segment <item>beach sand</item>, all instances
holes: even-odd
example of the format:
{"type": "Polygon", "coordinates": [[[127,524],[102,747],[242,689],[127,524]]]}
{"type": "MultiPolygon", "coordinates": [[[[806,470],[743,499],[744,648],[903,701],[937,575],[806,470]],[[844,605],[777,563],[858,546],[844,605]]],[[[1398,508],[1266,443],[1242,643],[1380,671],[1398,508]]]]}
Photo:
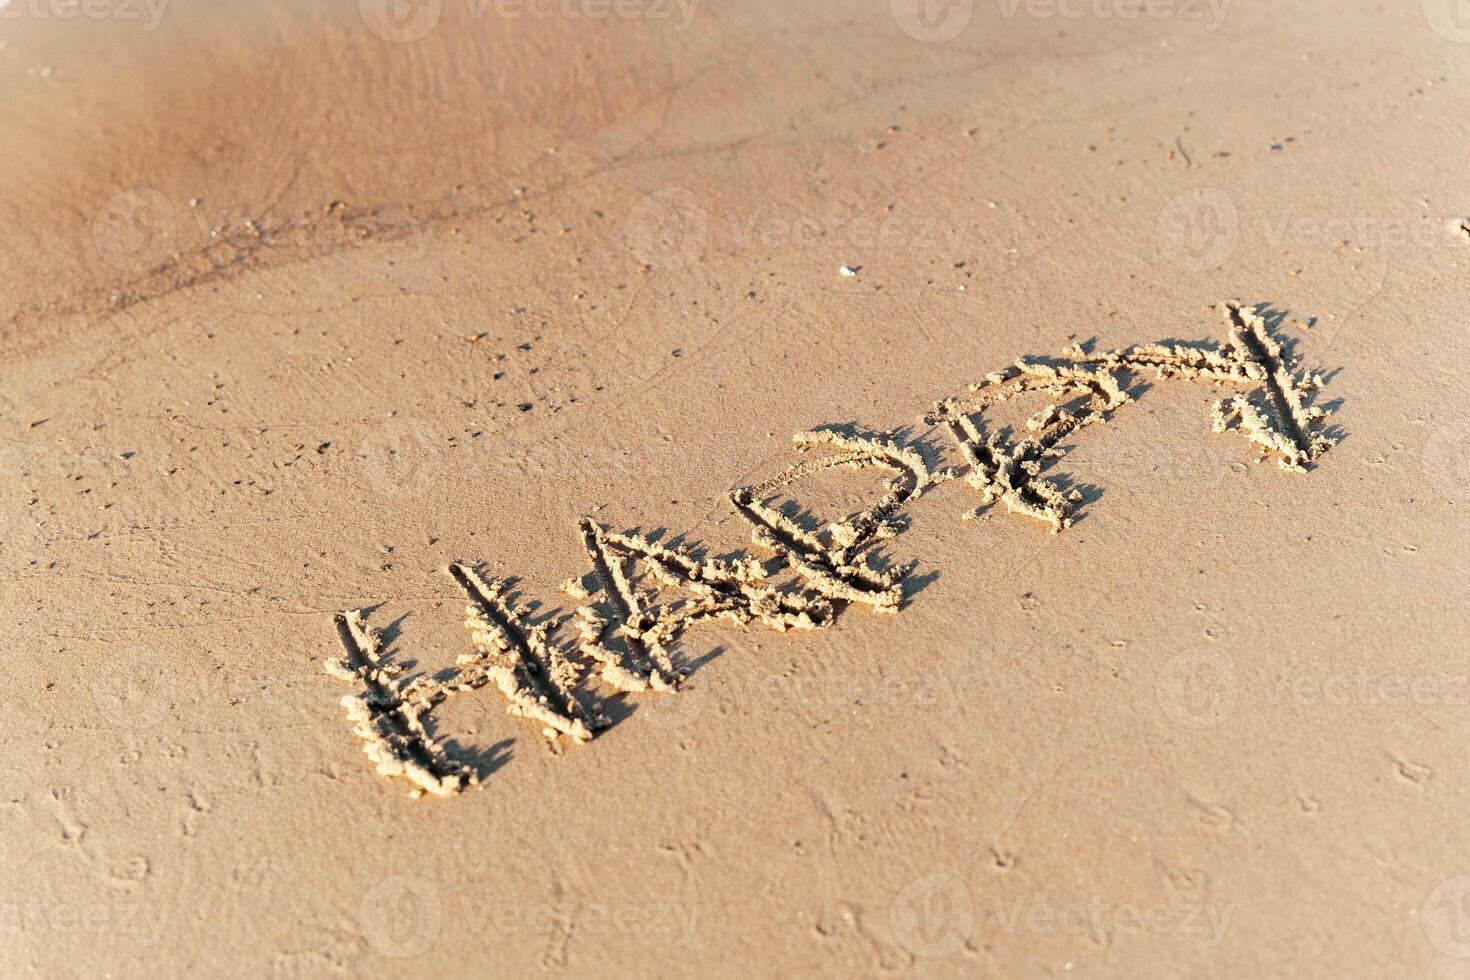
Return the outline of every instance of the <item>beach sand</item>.
{"type": "MultiPolygon", "coordinates": [[[[355,4],[14,0],[0,11],[0,262],[0,618],[8,627],[0,849],[0,972],[7,976],[1137,976],[1470,977],[1467,596],[1470,25],[1448,3],[1082,2],[612,2],[355,4]],[[1157,342],[1227,350],[1234,317],[1255,311],[1321,419],[1282,423],[1275,452],[1247,417],[1284,405],[1264,355],[1238,355],[1238,385],[1112,365],[1128,401],[1101,410],[1096,387],[1034,393],[986,409],[987,434],[1055,434],[1057,450],[1012,498],[981,477],[935,406],[1028,356],[1053,367],[1157,342]],[[809,533],[900,490],[895,524],[860,540],[879,584],[784,632],[748,615],[758,586],[821,610],[820,582],[858,583],[825,532],[808,577],[776,570],[729,494],[843,448],[795,449],[793,435],[829,426],[916,454],[932,483],[870,460],[746,496],[809,533]],[[694,577],[726,619],[579,647],[575,620],[537,644],[518,630],[619,604],[587,553],[636,534],[730,564],[694,577]],[[356,611],[387,666],[353,722],[344,706],[370,683],[339,617],[356,611]],[[1081,392],[1101,418],[1063,433],[1044,409],[1081,392]],[[528,611],[476,599],[458,562],[488,583],[509,578],[528,611]],[[1070,527],[1026,512],[1043,478],[1065,499],[1070,527]],[[536,701],[552,660],[578,690],[574,702],[536,701]],[[1298,473],[1277,465],[1297,439],[1321,436],[1298,473]]],[[[699,588],[627,561],[645,628],[699,588]]]]}

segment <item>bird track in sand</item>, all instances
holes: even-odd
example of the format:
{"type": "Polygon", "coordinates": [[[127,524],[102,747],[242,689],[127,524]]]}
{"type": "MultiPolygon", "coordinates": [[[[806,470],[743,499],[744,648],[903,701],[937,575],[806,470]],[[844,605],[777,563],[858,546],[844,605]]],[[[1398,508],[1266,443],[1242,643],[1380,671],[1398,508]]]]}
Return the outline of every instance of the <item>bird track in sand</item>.
{"type": "Polygon", "coordinates": [[[474,647],[444,676],[406,681],[358,610],[337,615],[344,654],[325,663],[328,674],[360,688],[341,699],[365,752],[383,776],[407,778],[414,794],[451,795],[480,782],[474,766],[454,756],[425,723],[433,709],[451,696],[494,684],[508,700],[508,713],[541,722],[545,736],[585,742],[610,723],[595,699],[594,677],[609,690],[626,694],[676,691],[682,678],[671,650],[688,627],[704,621],[757,622],[779,631],[828,626],[840,606],[858,604],[887,615],[900,611],[908,566],[875,566],[877,545],[902,531],[902,509],[930,488],[961,478],[981,496],[969,519],[1000,501],[1009,511],[1044,522],[1056,533],[1071,525],[1079,492],[1067,493],[1041,473],[1065,437],[1106,421],[1132,400],[1122,380],[1140,371],[1237,388],[1212,407],[1215,432],[1238,431],[1288,471],[1302,472],[1336,441],[1322,429],[1329,410],[1308,403],[1324,380],[1294,364],[1257,311],[1229,301],[1219,307],[1230,328],[1225,344],[1155,343],[1096,353],[1074,343],[1055,358],[1025,357],[971,386],[967,395],[940,401],[924,418],[952,436],[966,465],[933,471],[913,442],[902,444],[895,435],[823,427],[795,435],[796,450],[831,449],[830,454],[794,464],[768,481],[730,491],[729,500],[751,527],[751,542],[770,557],[711,558],[582,519],[580,529],[591,567],[585,575],[565,581],[561,590],[578,601],[575,642],[556,641],[562,622],[533,622],[531,608],[515,599],[506,580],[484,578],[471,566],[455,562],[446,570],[469,598],[465,623],[474,647]],[[881,470],[889,477],[879,501],[816,532],[766,502],[778,491],[816,473],[838,467],[881,470]],[[1056,399],[1025,421],[1026,436],[1014,441],[984,428],[986,409],[1032,392],[1056,399]],[[677,595],[664,600],[660,587],[677,595]]]}

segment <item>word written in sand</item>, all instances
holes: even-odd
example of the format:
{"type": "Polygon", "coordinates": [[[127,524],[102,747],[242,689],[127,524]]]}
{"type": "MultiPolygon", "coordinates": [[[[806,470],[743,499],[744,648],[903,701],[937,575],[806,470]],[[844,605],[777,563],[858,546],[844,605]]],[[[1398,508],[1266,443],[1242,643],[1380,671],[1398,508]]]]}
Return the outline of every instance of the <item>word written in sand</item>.
{"type": "Polygon", "coordinates": [[[1063,440],[1109,419],[1132,400],[1128,386],[1134,373],[1206,382],[1230,391],[1212,407],[1215,432],[1238,431],[1288,471],[1302,472],[1334,442],[1323,428],[1328,411],[1309,402],[1323,379],[1294,365],[1257,312],[1228,302],[1220,307],[1231,328],[1224,345],[1159,343],[1097,353],[1074,344],[1056,358],[1026,357],[972,385],[967,394],[939,402],[924,419],[952,436],[965,465],[933,471],[913,443],[903,445],[892,433],[872,434],[821,428],[794,436],[797,450],[821,452],[765,482],[731,491],[728,499],[751,528],[752,543],[766,558],[715,559],[633,533],[617,533],[584,518],[579,527],[591,570],[561,586],[577,602],[574,638],[557,639],[565,622],[533,621],[531,608],[513,595],[504,579],[486,579],[471,565],[451,564],[447,572],[468,597],[465,624],[472,648],[440,676],[406,678],[357,610],[336,617],[344,654],[326,663],[328,673],[358,688],[341,699],[367,755],[382,775],[409,780],[413,794],[451,795],[480,781],[476,769],[435,737],[427,720],[437,706],[458,694],[494,685],[508,702],[508,713],[538,722],[547,738],[586,742],[609,724],[596,692],[675,692],[683,678],[673,649],[686,629],[702,622],[759,623],[777,631],[822,629],[845,605],[863,605],[882,615],[899,612],[909,566],[883,568],[874,562],[881,543],[902,531],[902,509],[932,487],[961,479],[978,494],[978,505],[963,516],[974,519],[999,502],[1010,512],[1043,522],[1056,534],[1070,525],[1081,494],[1064,490],[1042,474],[1063,440]],[[880,500],[819,530],[810,530],[774,506],[777,492],[816,473],[839,467],[887,474],[880,500]],[[1026,421],[1024,437],[986,429],[987,410],[1026,394],[1043,394],[1049,403],[1026,421]]]}

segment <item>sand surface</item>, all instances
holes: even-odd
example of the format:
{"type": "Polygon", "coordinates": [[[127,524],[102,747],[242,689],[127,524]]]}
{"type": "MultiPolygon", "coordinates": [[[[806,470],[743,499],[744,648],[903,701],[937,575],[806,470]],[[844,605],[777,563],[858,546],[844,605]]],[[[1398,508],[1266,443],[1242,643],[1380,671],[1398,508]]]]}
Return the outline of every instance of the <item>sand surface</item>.
{"type": "Polygon", "coordinates": [[[1470,977],[1469,524],[1470,21],[1449,2],[1157,2],[1139,17],[1128,0],[822,3],[787,0],[361,4],[13,0],[0,10],[0,619],[7,627],[0,823],[0,974],[7,976],[933,976],[1470,977]],[[1159,342],[1230,356],[1230,299],[1260,313],[1282,363],[1243,353],[1213,381],[1099,357],[1159,342]],[[960,422],[1063,454],[1004,472],[960,422]],[[1020,359],[1117,374],[1121,402],[1095,377],[1024,392],[1020,359]],[[790,547],[784,572],[751,530],[764,513],[790,547]],[[780,487],[787,466],[851,450],[858,467],[810,467],[780,487]],[[1281,421],[1280,385],[1328,416],[1281,421]],[[819,430],[872,444],[795,448],[792,434],[819,430]],[[936,415],[1009,383],[1018,397],[936,415]]]}

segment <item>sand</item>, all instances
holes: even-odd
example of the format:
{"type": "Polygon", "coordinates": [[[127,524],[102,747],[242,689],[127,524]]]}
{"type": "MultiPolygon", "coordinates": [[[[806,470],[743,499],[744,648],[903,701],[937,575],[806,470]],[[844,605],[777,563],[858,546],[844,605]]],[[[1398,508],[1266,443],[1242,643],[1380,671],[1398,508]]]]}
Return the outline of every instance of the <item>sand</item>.
{"type": "Polygon", "coordinates": [[[0,872],[3,976],[917,975],[934,976],[1470,976],[1467,738],[1467,303],[1470,28],[1439,0],[1364,10],[1321,2],[678,3],[673,0],[312,5],[15,0],[0,9],[0,130],[7,161],[0,220],[0,614],[12,626],[0,872]]]}

